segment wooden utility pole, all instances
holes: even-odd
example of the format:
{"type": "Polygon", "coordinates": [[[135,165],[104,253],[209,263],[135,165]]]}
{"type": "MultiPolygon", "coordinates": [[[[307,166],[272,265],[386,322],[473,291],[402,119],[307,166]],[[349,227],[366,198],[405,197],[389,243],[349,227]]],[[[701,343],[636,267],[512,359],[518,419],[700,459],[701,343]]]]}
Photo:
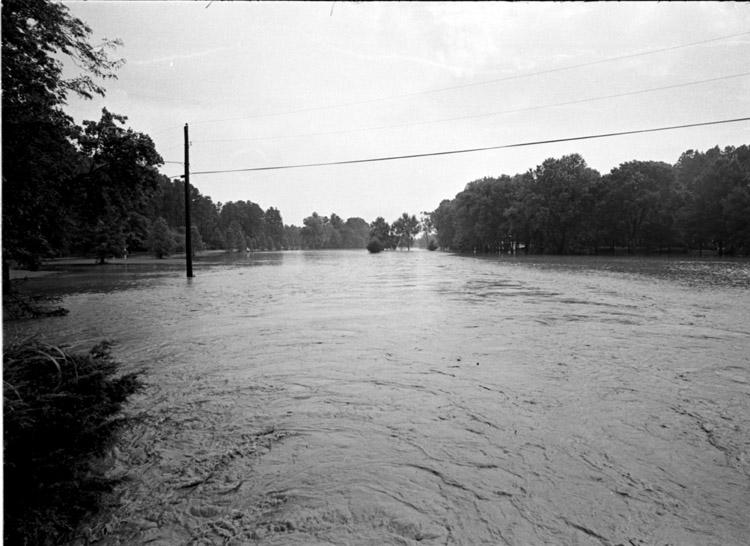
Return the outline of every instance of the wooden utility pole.
{"type": "Polygon", "coordinates": [[[184,180],[185,202],[185,240],[186,262],[186,275],[189,279],[193,277],[192,264],[191,223],[190,208],[190,190],[189,167],[189,145],[188,124],[186,123],[184,127],[184,180]]]}

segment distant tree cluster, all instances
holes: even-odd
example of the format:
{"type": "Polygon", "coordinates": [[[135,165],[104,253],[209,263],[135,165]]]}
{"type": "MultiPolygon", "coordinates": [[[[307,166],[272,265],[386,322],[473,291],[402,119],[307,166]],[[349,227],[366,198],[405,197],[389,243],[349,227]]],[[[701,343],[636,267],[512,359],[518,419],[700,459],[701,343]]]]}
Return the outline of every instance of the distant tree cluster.
{"type": "Polygon", "coordinates": [[[370,224],[369,241],[366,248],[372,253],[376,253],[386,249],[393,249],[406,247],[408,251],[414,243],[415,237],[423,228],[422,223],[413,215],[404,212],[401,216],[391,224],[388,224],[383,217],[379,217],[370,224]]]}
{"type": "Polygon", "coordinates": [[[577,154],[548,159],[534,169],[522,174],[481,179],[470,183],[453,200],[444,200],[429,216],[439,247],[462,252],[505,253],[512,252],[569,254],[574,253],[627,252],[710,250],[719,255],[750,255],[750,147],[744,145],[740,147],[714,148],[704,152],[686,151],[675,165],[651,161],[632,161],[622,164],[604,176],[587,166],[583,158],[577,154]]]}
{"type": "Polygon", "coordinates": [[[366,221],[361,218],[355,217],[349,218],[345,221],[335,213],[331,214],[330,218],[326,216],[320,216],[316,211],[303,220],[303,226],[299,231],[299,243],[298,248],[317,249],[364,248],[367,243],[369,231],[369,226],[366,221]]]}
{"type": "MultiPolygon", "coordinates": [[[[191,186],[191,238],[193,251],[207,249],[224,249],[230,251],[261,250],[279,250],[289,248],[287,237],[287,228],[278,209],[271,207],[264,211],[259,205],[251,201],[240,201],[214,204],[210,197],[202,195],[195,187],[191,186]]],[[[139,239],[130,241],[134,250],[150,250],[159,258],[176,251],[185,252],[185,214],[184,181],[162,177],[147,203],[144,212],[147,222],[143,225],[151,230],[141,233],[139,239]],[[168,233],[154,237],[155,232],[162,233],[166,224],[168,233]],[[170,252],[160,252],[167,247],[172,248],[170,252]]]]}

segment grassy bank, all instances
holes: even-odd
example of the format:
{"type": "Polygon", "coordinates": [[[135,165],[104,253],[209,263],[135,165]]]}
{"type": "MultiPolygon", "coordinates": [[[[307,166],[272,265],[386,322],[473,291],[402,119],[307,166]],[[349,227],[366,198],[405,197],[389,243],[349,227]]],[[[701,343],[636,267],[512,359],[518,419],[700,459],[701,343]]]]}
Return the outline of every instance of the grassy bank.
{"type": "Polygon", "coordinates": [[[124,423],[119,414],[124,401],[141,386],[135,374],[120,375],[118,363],[111,358],[108,344],[104,343],[93,348],[89,353],[77,354],[33,340],[7,344],[3,354],[4,456],[4,540],[6,544],[56,544],[69,538],[83,517],[96,511],[101,494],[114,486],[112,480],[105,479],[96,462],[113,443],[118,428],[124,423]]]}

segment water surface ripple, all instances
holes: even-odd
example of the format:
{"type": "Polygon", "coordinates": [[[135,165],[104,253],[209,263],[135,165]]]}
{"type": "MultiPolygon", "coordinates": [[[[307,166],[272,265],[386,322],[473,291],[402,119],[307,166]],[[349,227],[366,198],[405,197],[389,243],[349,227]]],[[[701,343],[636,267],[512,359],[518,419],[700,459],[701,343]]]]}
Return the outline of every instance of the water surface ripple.
{"type": "Polygon", "coordinates": [[[148,389],[134,399],[128,411],[137,420],[113,455],[113,474],[127,477],[108,509],[89,531],[99,544],[601,544],[745,544],[750,533],[750,267],[747,262],[668,259],[479,259],[420,251],[379,253],[331,251],[282,253],[197,262],[195,280],[185,281],[180,271],[123,267],[59,274],[48,287],[63,294],[69,316],[6,327],[6,336],[33,328],[62,341],[91,344],[102,338],[115,339],[117,357],[131,369],[144,369],[148,389]]]}

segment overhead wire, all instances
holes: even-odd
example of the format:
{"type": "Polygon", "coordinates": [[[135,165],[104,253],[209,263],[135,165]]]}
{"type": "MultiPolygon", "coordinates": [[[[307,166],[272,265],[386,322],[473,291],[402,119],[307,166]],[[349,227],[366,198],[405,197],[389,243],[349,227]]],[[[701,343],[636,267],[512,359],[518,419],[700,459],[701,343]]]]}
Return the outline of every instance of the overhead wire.
{"type": "Polygon", "coordinates": [[[434,152],[370,158],[325,162],[296,164],[256,167],[236,169],[227,169],[189,172],[191,176],[229,173],[250,172],[326,166],[388,161],[437,156],[478,152],[483,151],[524,147],[547,144],[622,136],[706,126],[750,121],[750,116],[746,117],[692,123],[652,128],[613,132],[524,142],[491,146],[434,152]]]}
{"type": "Polygon", "coordinates": [[[193,125],[273,117],[301,113],[333,109],[373,103],[447,91],[491,84],[565,71],[628,59],[651,55],[720,41],[743,36],[750,35],[750,30],[739,33],[725,35],[693,42],[611,57],[536,71],[517,74],[479,81],[438,88],[409,92],[386,96],[334,104],[283,111],[258,114],[247,116],[195,121],[191,122],[193,125]]]}
{"type": "Polygon", "coordinates": [[[235,142],[246,141],[259,141],[345,134],[360,132],[392,129],[433,124],[446,122],[497,116],[507,114],[524,112],[556,107],[567,106],[609,99],[642,94],[732,79],[749,76],[750,71],[740,73],[693,81],[606,95],[591,97],[556,103],[474,114],[445,118],[404,123],[320,132],[304,133],[289,135],[280,135],[268,137],[248,137],[217,139],[193,140],[197,143],[235,142]]]}

